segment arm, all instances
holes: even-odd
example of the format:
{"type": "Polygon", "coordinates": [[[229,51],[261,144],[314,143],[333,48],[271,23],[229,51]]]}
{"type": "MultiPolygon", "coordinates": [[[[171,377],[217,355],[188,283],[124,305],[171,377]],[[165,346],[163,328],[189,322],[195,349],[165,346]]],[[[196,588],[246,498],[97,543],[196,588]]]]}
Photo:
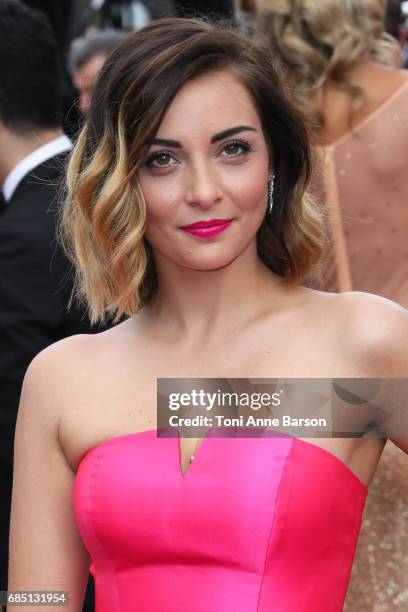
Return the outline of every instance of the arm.
{"type": "MultiPolygon", "coordinates": [[[[74,519],[71,500],[75,475],[66,460],[58,440],[58,430],[59,416],[57,407],[62,405],[61,400],[64,391],[61,384],[62,372],[67,376],[67,363],[62,361],[61,355],[64,351],[59,350],[58,343],[38,355],[30,365],[24,380],[15,436],[13,482],[10,535],[9,591],[34,590],[69,591],[69,605],[63,608],[67,612],[77,612],[81,610],[88,576],[89,556],[83,545],[74,519]]],[[[9,606],[8,612],[15,610],[32,611],[32,606],[9,606]]],[[[49,611],[49,606],[35,606],[38,611],[49,611]]]]}
{"type": "Polygon", "coordinates": [[[379,403],[390,416],[385,423],[385,431],[399,432],[398,436],[390,434],[389,439],[403,451],[408,454],[408,310],[390,300],[374,295],[358,292],[342,293],[343,298],[350,304],[351,310],[345,305],[344,312],[346,316],[344,323],[351,329],[351,335],[358,341],[353,346],[350,355],[350,360],[357,354],[360,359],[362,372],[361,377],[385,379],[381,393],[381,397],[377,398],[379,403]],[[391,379],[401,379],[395,382],[391,379]]]}
{"type": "MultiPolygon", "coordinates": [[[[404,452],[408,454],[408,310],[389,302],[380,305],[376,322],[378,338],[378,351],[382,357],[378,362],[383,361],[382,375],[378,374],[378,378],[387,378],[391,381],[384,386],[390,391],[384,401],[384,407],[389,410],[390,417],[388,423],[391,433],[389,439],[404,452]],[[401,432],[396,437],[395,432],[401,432]],[[397,381],[391,379],[402,379],[397,381]]],[[[376,361],[374,351],[374,363],[376,361]]]]}

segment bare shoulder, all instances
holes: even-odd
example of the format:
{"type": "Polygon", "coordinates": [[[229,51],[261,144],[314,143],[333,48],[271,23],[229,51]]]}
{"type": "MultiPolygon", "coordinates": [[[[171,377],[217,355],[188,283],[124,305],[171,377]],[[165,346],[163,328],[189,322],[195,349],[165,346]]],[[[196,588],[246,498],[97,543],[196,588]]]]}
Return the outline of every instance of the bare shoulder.
{"type": "Polygon", "coordinates": [[[341,337],[344,354],[354,362],[358,376],[377,377],[403,378],[408,377],[408,311],[400,305],[386,298],[373,294],[354,291],[337,294],[326,294],[326,314],[331,325],[331,329],[341,337]]]}
{"type": "Polygon", "coordinates": [[[408,79],[408,70],[403,68],[400,68],[399,70],[398,68],[398,72],[402,81],[407,81],[408,79]]]}
{"type": "Polygon", "coordinates": [[[81,334],[68,337],[61,340],[50,345],[37,354],[30,364],[26,374],[25,381],[26,384],[32,381],[38,384],[45,383],[49,390],[65,380],[70,379],[73,372],[81,371],[92,358],[92,354],[97,352],[97,347],[102,344],[100,336],[103,336],[107,332],[102,332],[99,334],[81,334]]]}
{"type": "Polygon", "coordinates": [[[382,87],[398,88],[398,86],[403,84],[408,78],[408,70],[384,65],[376,62],[370,62],[366,64],[367,71],[366,69],[365,73],[367,77],[374,80],[380,78],[382,82],[382,87]]]}
{"type": "Polygon", "coordinates": [[[124,322],[109,330],[95,334],[81,334],[68,337],[53,344],[44,349],[33,359],[28,368],[24,379],[22,396],[30,395],[30,405],[38,407],[38,411],[43,410],[45,418],[49,418],[51,414],[57,417],[56,412],[61,413],[72,401],[78,394],[91,387],[95,377],[95,373],[99,371],[104,376],[104,363],[108,364],[110,358],[123,334],[121,327],[128,322],[124,322]]]}
{"type": "Polygon", "coordinates": [[[408,70],[404,68],[398,68],[393,71],[395,73],[396,81],[402,84],[407,81],[408,81],[408,70]]]}
{"type": "Polygon", "coordinates": [[[130,320],[127,320],[109,329],[99,333],[89,334],[80,334],[67,337],[50,345],[44,349],[34,358],[29,367],[29,371],[35,372],[40,375],[42,370],[48,371],[49,368],[60,371],[62,377],[68,376],[72,370],[80,370],[88,364],[90,365],[97,357],[103,355],[106,351],[113,350],[115,346],[121,342],[128,334],[130,320]],[[66,367],[61,368],[62,364],[66,367]]]}

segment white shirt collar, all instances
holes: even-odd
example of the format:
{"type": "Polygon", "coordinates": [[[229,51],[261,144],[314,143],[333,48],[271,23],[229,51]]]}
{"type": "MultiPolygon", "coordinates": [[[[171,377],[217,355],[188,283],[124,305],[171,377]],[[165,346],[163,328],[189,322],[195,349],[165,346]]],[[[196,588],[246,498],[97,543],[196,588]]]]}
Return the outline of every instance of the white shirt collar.
{"type": "Polygon", "coordinates": [[[45,161],[63,152],[70,150],[73,146],[71,141],[66,135],[62,135],[41,146],[20,161],[11,171],[6,178],[2,189],[5,201],[9,202],[14,192],[21,181],[30,171],[45,161]]]}

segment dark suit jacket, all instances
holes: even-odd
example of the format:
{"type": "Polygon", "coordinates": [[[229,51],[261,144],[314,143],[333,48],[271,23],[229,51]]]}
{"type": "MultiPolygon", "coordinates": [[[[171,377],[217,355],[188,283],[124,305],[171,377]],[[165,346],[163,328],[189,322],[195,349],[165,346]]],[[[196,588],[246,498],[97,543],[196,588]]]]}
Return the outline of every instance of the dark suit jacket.
{"type": "Polygon", "coordinates": [[[8,537],[14,434],[22,382],[28,365],[38,352],[49,345],[69,335],[99,331],[95,328],[91,330],[85,314],[77,309],[67,312],[66,306],[72,287],[71,266],[56,241],[56,224],[59,205],[58,198],[62,174],[66,161],[66,154],[60,154],[39,165],[20,182],[11,199],[0,211],[0,544],[0,590],[6,590],[7,561],[5,557],[8,537]]]}

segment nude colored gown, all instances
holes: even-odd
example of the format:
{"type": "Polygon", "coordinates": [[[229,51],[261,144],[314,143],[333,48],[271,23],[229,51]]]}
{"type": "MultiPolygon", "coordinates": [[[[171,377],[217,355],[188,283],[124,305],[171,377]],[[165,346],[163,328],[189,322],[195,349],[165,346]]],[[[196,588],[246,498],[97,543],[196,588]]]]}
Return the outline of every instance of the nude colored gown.
{"type": "MultiPolygon", "coordinates": [[[[322,166],[334,249],[327,251],[322,282],[311,286],[328,291],[356,290],[382,295],[408,308],[408,79],[391,97],[357,126],[353,131],[329,146],[319,150],[323,155],[322,166]]],[[[352,575],[344,610],[352,612],[408,611],[408,457],[388,440],[369,490],[352,575]]]]}

